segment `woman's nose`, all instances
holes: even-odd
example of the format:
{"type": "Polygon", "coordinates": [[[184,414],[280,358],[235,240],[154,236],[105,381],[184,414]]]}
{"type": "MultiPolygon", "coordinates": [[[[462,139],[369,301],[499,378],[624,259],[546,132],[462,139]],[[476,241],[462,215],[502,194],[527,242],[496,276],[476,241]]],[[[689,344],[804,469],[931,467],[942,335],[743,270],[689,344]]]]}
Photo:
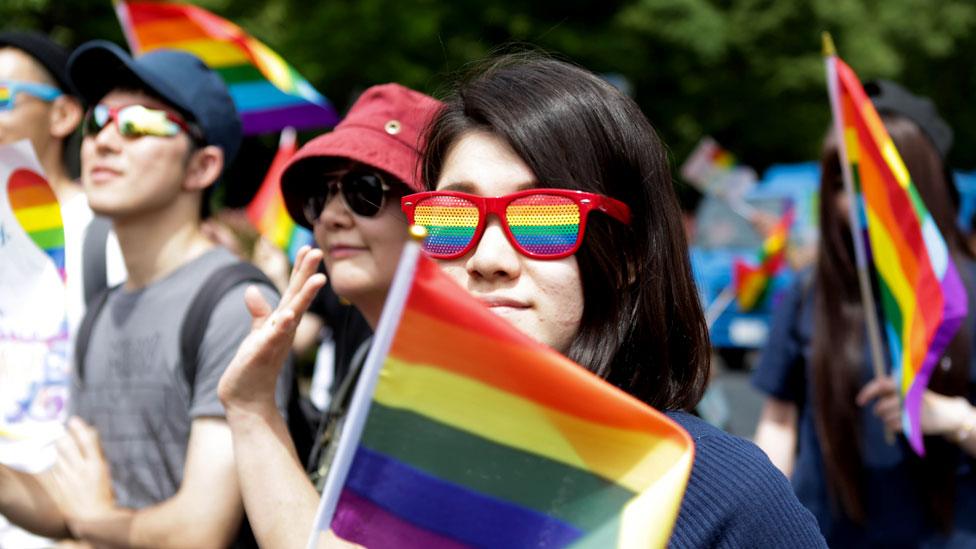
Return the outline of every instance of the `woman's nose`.
{"type": "Polygon", "coordinates": [[[479,242],[467,260],[465,266],[472,277],[487,280],[510,279],[517,278],[521,273],[521,256],[508,239],[498,217],[490,218],[479,242]]]}

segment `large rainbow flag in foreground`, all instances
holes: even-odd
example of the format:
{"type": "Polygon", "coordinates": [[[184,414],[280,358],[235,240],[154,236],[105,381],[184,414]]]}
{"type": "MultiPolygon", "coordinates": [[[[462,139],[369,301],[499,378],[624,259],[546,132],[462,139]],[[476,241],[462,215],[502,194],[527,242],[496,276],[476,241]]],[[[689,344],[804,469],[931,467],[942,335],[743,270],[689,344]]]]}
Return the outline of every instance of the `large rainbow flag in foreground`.
{"type": "Polygon", "coordinates": [[[911,445],[919,455],[925,454],[920,422],[922,398],[933,370],[968,313],[966,293],[945,241],[912,182],[910,175],[876,111],[853,70],[834,54],[827,57],[828,84],[839,140],[843,146],[852,180],[849,184],[855,195],[860,228],[867,232],[883,313],[883,329],[887,338],[893,378],[899,385],[903,400],[903,430],[911,445]]]}
{"type": "Polygon", "coordinates": [[[733,269],[733,282],[740,309],[744,311],[749,311],[755,308],[767,295],[772,279],[785,264],[786,251],[789,233],[795,216],[795,207],[790,204],[772,231],[765,239],[759,253],[757,267],[740,260],[736,261],[733,269]]]}
{"type": "Polygon", "coordinates": [[[276,53],[232,23],[196,6],[165,2],[118,0],[116,10],[130,48],[135,55],[160,48],[183,50],[194,54],[219,73],[227,84],[243,123],[244,132],[249,135],[278,131],[289,126],[299,129],[331,127],[339,121],[338,115],[327,99],[316,91],[302,76],[276,53]]]}
{"type": "Polygon", "coordinates": [[[247,217],[264,237],[286,252],[293,261],[298,250],[301,246],[314,243],[312,233],[303,227],[297,225],[291,218],[286,209],[280,187],[280,179],[286,165],[297,149],[295,129],[287,128],[282,133],[279,144],[279,148],[274,157],[265,178],[255,196],[246,208],[247,217]]]}
{"type": "Polygon", "coordinates": [[[326,484],[318,521],[310,546],[329,525],[338,537],[369,547],[663,547],[671,534],[693,460],[693,445],[687,433],[663,415],[603,381],[556,352],[526,337],[475,300],[448,278],[412,242],[407,245],[342,434],[342,440],[326,484]],[[360,423],[359,405],[369,412],[360,423]]]}

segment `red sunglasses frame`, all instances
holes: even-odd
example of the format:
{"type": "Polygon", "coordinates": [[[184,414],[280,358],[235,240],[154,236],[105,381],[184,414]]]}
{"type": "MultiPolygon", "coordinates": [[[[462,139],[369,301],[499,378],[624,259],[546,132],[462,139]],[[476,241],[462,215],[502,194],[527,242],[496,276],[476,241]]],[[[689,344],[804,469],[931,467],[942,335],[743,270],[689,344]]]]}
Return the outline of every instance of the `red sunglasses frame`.
{"type": "Polygon", "coordinates": [[[525,256],[535,259],[552,260],[568,257],[577,252],[584,238],[588,214],[594,210],[602,212],[623,223],[629,225],[631,221],[630,208],[621,201],[602,195],[575,190],[542,188],[537,188],[495,197],[487,197],[455,191],[432,191],[417,193],[405,196],[401,200],[401,208],[407,217],[409,224],[414,224],[416,206],[423,200],[438,197],[456,197],[470,201],[479,211],[478,224],[470,242],[461,251],[451,254],[426,253],[435,259],[453,259],[464,256],[479,244],[487,224],[488,215],[493,214],[498,217],[509,241],[515,249],[525,256]],[[580,222],[576,241],[570,249],[563,253],[552,255],[532,253],[522,247],[512,232],[506,216],[506,208],[512,202],[521,198],[536,195],[545,195],[562,197],[572,199],[580,209],[580,222]]]}
{"type": "Polygon", "coordinates": [[[94,112],[96,108],[101,107],[108,109],[109,117],[109,121],[115,125],[119,134],[125,136],[119,127],[118,115],[120,111],[130,107],[138,106],[150,111],[164,112],[167,119],[175,123],[189,136],[193,139],[198,142],[202,140],[201,132],[192,126],[181,116],[166,109],[159,109],[146,106],[139,103],[135,103],[114,107],[100,103],[91,107],[86,114],[82,124],[83,132],[86,135],[96,135],[106,128],[109,124],[108,122],[94,133],[87,133],[87,117],[94,117],[94,112]]]}

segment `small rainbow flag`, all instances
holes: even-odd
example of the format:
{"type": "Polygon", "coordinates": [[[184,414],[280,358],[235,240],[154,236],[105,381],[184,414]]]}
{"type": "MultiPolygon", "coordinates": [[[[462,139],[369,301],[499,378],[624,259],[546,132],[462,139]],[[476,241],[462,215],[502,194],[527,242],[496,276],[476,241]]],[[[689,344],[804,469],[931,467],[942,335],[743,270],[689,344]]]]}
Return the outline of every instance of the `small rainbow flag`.
{"type": "Polygon", "coordinates": [[[740,260],[735,261],[733,276],[733,283],[739,306],[741,311],[749,311],[755,308],[766,297],[772,279],[785,263],[786,248],[789,232],[795,216],[795,207],[790,204],[774,228],[764,241],[758,256],[758,266],[752,266],[740,260]]]}
{"type": "Polygon", "coordinates": [[[312,542],[329,526],[340,538],[369,547],[664,547],[673,527],[693,460],[694,446],[686,432],[663,415],[511,327],[450,280],[412,242],[407,245],[344,429],[336,459],[329,473],[312,542]]]}
{"type": "Polygon", "coordinates": [[[7,187],[8,199],[15,217],[32,242],[48,255],[54,263],[62,280],[66,280],[64,246],[65,240],[63,223],[59,204],[53,191],[44,177],[32,170],[22,168],[14,171],[9,177],[7,187]]]}
{"type": "Polygon", "coordinates": [[[867,232],[882,307],[884,331],[887,337],[893,375],[903,395],[903,430],[911,445],[920,456],[924,454],[920,418],[922,397],[934,368],[967,315],[966,293],[945,241],[912,182],[911,177],[874,107],[853,70],[835,55],[827,57],[828,87],[844,157],[849,165],[860,227],[867,232]]]}
{"type": "Polygon", "coordinates": [[[720,193],[724,191],[722,187],[724,181],[738,165],[737,160],[731,152],[722,147],[719,143],[709,136],[704,136],[680,168],[680,173],[685,181],[692,184],[704,193],[720,193]]]}
{"type": "Polygon", "coordinates": [[[279,144],[279,148],[260,188],[246,209],[246,215],[263,236],[280,248],[286,251],[291,259],[294,259],[300,246],[313,243],[312,233],[303,227],[297,225],[291,218],[286,209],[280,187],[280,178],[287,163],[297,150],[297,142],[294,129],[288,127],[282,132],[279,144]]]}
{"type": "Polygon", "coordinates": [[[327,99],[316,91],[302,76],[276,53],[232,23],[196,6],[165,2],[120,0],[116,5],[116,10],[131,51],[137,54],[160,48],[183,50],[195,54],[221,75],[227,84],[241,118],[245,134],[258,134],[279,131],[288,126],[300,129],[330,127],[339,121],[338,115],[327,99]]]}

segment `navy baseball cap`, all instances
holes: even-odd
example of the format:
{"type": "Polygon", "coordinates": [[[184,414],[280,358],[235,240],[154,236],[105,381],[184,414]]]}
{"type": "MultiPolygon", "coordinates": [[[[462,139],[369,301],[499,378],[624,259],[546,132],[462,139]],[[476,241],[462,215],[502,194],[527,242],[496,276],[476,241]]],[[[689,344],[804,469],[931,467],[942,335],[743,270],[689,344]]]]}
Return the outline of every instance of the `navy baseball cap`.
{"type": "Polygon", "coordinates": [[[66,67],[69,55],[67,50],[44,34],[32,31],[25,31],[13,30],[0,32],[0,47],[12,47],[23,51],[44,67],[63,92],[74,95],[74,91],[69,84],[66,67]]]}
{"type": "Polygon", "coordinates": [[[933,102],[927,97],[915,95],[900,85],[891,81],[881,79],[864,83],[864,90],[880,114],[891,113],[905,116],[919,126],[935,147],[944,161],[952,147],[954,135],[952,128],[939,114],[933,102]]]}
{"type": "Polygon", "coordinates": [[[94,40],[81,45],[68,59],[68,76],[84,101],[90,105],[95,104],[120,84],[134,80],[179,111],[185,117],[201,128],[205,143],[220,147],[223,151],[225,170],[240,148],[242,129],[241,122],[230,94],[221,77],[194,55],[181,51],[158,49],[134,58],[116,44],[102,40],[94,40]]]}

